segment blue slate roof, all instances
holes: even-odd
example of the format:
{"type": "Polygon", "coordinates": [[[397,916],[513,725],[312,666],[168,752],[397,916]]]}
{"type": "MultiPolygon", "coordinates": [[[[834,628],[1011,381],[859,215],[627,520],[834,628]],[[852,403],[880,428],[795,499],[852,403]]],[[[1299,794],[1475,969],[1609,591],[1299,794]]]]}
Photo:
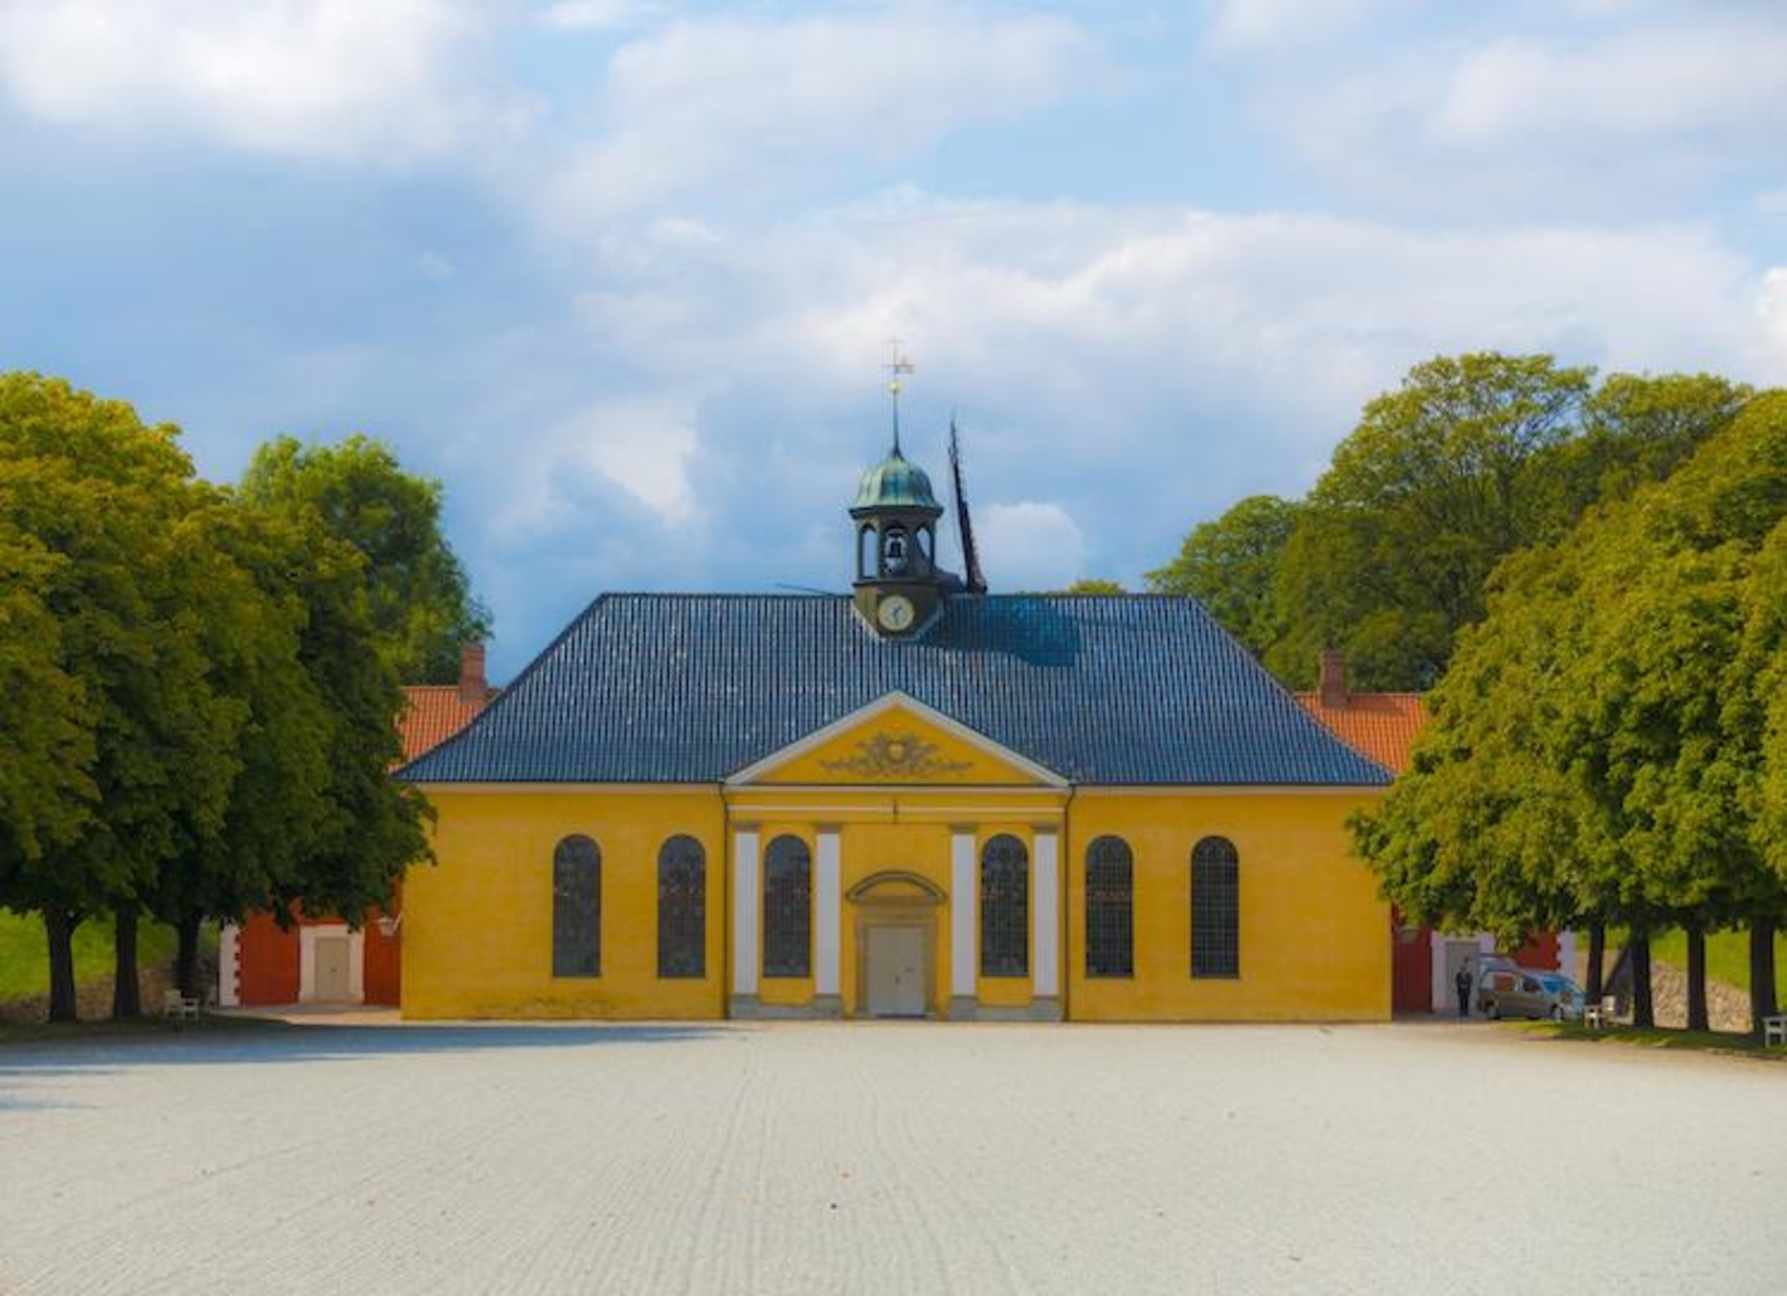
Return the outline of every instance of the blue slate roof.
{"type": "Polygon", "coordinates": [[[631,594],[598,597],[466,730],[404,767],[399,776],[416,782],[717,782],[897,689],[1075,783],[1126,784],[1379,786],[1390,782],[1389,773],[1342,743],[1308,714],[1193,600],[1160,596],[949,596],[938,619],[917,640],[883,640],[861,623],[847,597],[631,594]]]}

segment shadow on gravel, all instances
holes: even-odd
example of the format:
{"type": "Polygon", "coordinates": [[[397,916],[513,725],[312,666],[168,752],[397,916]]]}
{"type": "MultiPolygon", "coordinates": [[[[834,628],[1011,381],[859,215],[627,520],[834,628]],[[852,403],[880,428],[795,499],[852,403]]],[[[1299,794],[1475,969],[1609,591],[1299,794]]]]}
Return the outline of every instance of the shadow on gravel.
{"type": "MultiPolygon", "coordinates": [[[[295,1026],[272,1022],[245,1022],[214,1030],[144,1030],[139,1033],[43,1034],[0,1050],[0,1080],[100,1074],[138,1065],[276,1064],[495,1050],[595,1048],[695,1040],[723,1033],[695,1024],[567,1026],[533,1025],[368,1027],[336,1025],[295,1026]]],[[[0,1088],[0,1108],[10,1098],[0,1088]]]]}

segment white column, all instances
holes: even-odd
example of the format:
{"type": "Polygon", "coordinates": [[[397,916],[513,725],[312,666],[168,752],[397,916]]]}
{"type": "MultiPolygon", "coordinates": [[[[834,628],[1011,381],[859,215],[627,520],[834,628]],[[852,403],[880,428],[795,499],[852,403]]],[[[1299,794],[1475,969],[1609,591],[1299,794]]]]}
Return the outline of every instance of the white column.
{"type": "Polygon", "coordinates": [[[354,1003],[364,1003],[364,968],[365,964],[364,947],[365,932],[363,928],[349,933],[348,967],[349,971],[349,997],[354,1003]]]}
{"type": "Polygon", "coordinates": [[[300,925],[299,931],[300,968],[299,972],[300,980],[298,998],[299,1003],[307,1003],[315,999],[315,941],[317,934],[317,928],[309,925],[300,925]]]}
{"type": "Polygon", "coordinates": [[[240,927],[233,923],[223,924],[220,932],[218,1004],[226,1007],[239,1005],[239,983],[240,927]]]}
{"type": "Polygon", "coordinates": [[[759,912],[761,893],[759,858],[759,835],[755,828],[735,831],[733,854],[733,993],[735,997],[754,996],[759,992],[759,912]]]}
{"type": "Polygon", "coordinates": [[[951,911],[951,994],[954,999],[973,1001],[977,995],[976,966],[978,883],[976,868],[976,834],[972,827],[952,828],[951,845],[952,872],[951,911]]]}
{"type": "Polygon", "coordinates": [[[838,996],[840,992],[841,896],[841,850],[840,829],[832,826],[823,826],[817,829],[817,875],[815,889],[817,931],[816,936],[817,954],[815,984],[815,996],[838,996]]]}
{"type": "Polygon", "coordinates": [[[1037,829],[1034,834],[1032,967],[1033,997],[1053,999],[1059,994],[1059,834],[1051,827],[1037,829]]]}
{"type": "Polygon", "coordinates": [[[1439,931],[1435,930],[1430,933],[1431,1010],[1437,1014],[1444,1014],[1453,1003],[1453,988],[1448,981],[1447,970],[1447,957],[1448,943],[1439,931]]]}

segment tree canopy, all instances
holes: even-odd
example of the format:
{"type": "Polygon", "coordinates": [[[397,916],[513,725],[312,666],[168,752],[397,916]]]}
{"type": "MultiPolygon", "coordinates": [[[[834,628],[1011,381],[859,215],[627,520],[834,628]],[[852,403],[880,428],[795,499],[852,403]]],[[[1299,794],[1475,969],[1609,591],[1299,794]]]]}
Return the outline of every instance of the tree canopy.
{"type": "Polygon", "coordinates": [[[490,615],[472,594],[464,569],[446,539],[441,526],[442,483],[405,471],[387,445],[356,434],[335,445],[306,445],[291,437],[279,437],[259,447],[240,484],[241,497],[253,506],[281,511],[315,513],[329,532],[354,546],[366,560],[368,613],[373,635],[385,659],[404,683],[451,683],[456,679],[463,644],[489,637],[490,615]]]}
{"type": "Polygon", "coordinates": [[[1285,632],[1273,590],[1284,551],[1295,529],[1300,505],[1273,495],[1255,495],[1240,500],[1218,519],[1198,524],[1187,537],[1178,556],[1168,565],[1146,574],[1149,587],[1159,593],[1195,597],[1258,658],[1264,660],[1285,632]]]}
{"type": "Polygon", "coordinates": [[[260,508],[197,480],[171,425],[145,426],[130,407],[33,374],[0,374],[0,654],[0,683],[18,689],[0,719],[0,905],[43,914],[50,940],[52,1017],[74,1015],[70,934],[89,913],[112,912],[118,920],[121,1013],[134,1011],[134,930],[145,910],[181,924],[183,953],[190,954],[199,919],[287,900],[359,919],[367,906],[385,901],[403,866],[427,855],[421,798],[386,777],[400,754],[395,726],[404,697],[372,634],[365,557],[326,530],[316,510],[260,508]]]}
{"type": "Polygon", "coordinates": [[[1751,392],[1738,384],[1710,375],[1610,375],[1597,388],[1592,368],[1561,366],[1547,355],[1513,356],[1490,352],[1438,358],[1413,366],[1399,388],[1371,400],[1305,501],[1253,497],[1192,531],[1177,561],[1149,575],[1154,588],[1195,595],[1287,685],[1309,687],[1323,648],[1342,648],[1355,684],[1364,689],[1426,689],[1445,671],[1460,629],[1483,617],[1488,576],[1507,554],[1558,541],[1595,502],[1622,498],[1643,483],[1663,479],[1733,417],[1751,392]]]}
{"type": "MultiPolygon", "coordinates": [[[[11,858],[14,870],[71,841],[91,817],[97,790],[88,772],[94,756],[93,708],[81,681],[65,669],[61,629],[45,598],[68,562],[0,517],[0,697],[7,699],[0,711],[0,875],[11,858]]],[[[7,465],[0,465],[0,501],[5,498],[7,465]]]]}
{"type": "Polygon", "coordinates": [[[1787,393],[1756,397],[1671,477],[1593,511],[1558,542],[1513,555],[1488,582],[1484,620],[1462,630],[1448,670],[1429,698],[1432,722],[1415,749],[1410,769],[1375,810],[1355,818],[1356,844],[1380,874],[1387,896],[1413,919],[1450,927],[1480,927],[1516,941],[1533,929],[1592,918],[1646,929],[1670,923],[1695,930],[1744,923],[1766,934],[1787,909],[1787,872],[1778,847],[1780,681],[1787,677],[1781,554],[1787,551],[1787,393]]]}

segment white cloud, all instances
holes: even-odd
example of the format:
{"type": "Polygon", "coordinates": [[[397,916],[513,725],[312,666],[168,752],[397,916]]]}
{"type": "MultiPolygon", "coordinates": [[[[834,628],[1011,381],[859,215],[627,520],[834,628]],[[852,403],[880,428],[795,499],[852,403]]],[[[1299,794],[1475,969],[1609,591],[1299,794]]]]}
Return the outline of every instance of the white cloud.
{"type": "Polygon", "coordinates": [[[424,250],[416,257],[416,267],[420,274],[429,281],[440,282],[451,279],[457,272],[457,268],[451,260],[434,251],[424,250]]]}
{"type": "Polygon", "coordinates": [[[1758,314],[1773,352],[1773,381],[1787,384],[1787,267],[1772,267],[1764,274],[1758,301],[1758,314]]]}
{"type": "Polygon", "coordinates": [[[588,478],[598,478],[620,488],[669,526],[687,521],[695,502],[687,471],[697,445],[697,407],[689,396],[668,392],[658,395],[606,400],[590,406],[559,427],[543,444],[530,445],[524,469],[532,478],[508,516],[507,522],[545,528],[577,520],[565,507],[579,497],[588,478]]]}
{"type": "Polygon", "coordinates": [[[146,133],[172,126],[252,150],[305,156],[401,159],[440,154],[474,136],[510,130],[523,116],[514,98],[483,93],[461,65],[468,50],[485,30],[487,11],[464,0],[282,0],[278,3],[226,4],[210,0],[0,0],[0,87],[33,116],[49,122],[146,133]]]}
{"type": "Polygon", "coordinates": [[[580,300],[590,348],[644,394],[693,402],[663,420],[627,414],[637,442],[613,444],[576,423],[577,435],[605,452],[560,452],[560,470],[621,481],[666,518],[683,511],[725,528],[758,524],[759,491],[739,496],[739,481],[775,481],[779,525],[766,551],[725,570],[826,585],[843,580],[848,549],[837,520],[856,472],[882,448],[886,416],[877,371],[889,335],[902,336],[920,363],[907,395],[907,453],[941,474],[941,433],[952,405],[960,408],[977,522],[1002,504],[982,548],[995,589],[1056,587],[1089,572],[1131,581],[1175,546],[1187,524],[1250,492],[1305,490],[1369,397],[1394,386],[1409,365],[1439,353],[1495,348],[1631,370],[1716,370],[1753,382],[1787,381],[1787,273],[1770,276],[1700,227],[1617,229],[1589,225],[1447,233],[1383,223],[1281,214],[1231,215],[1168,207],[940,200],[905,191],[789,224],[656,227],[597,258],[604,283],[580,300]],[[1074,529],[1017,504],[1055,506],[1074,529]]]}
{"type": "Polygon", "coordinates": [[[684,194],[694,187],[726,181],[732,197],[772,192],[793,175],[823,175],[828,166],[862,157],[885,161],[922,151],[951,129],[971,122],[1007,119],[1050,102],[1099,75],[1097,51],[1078,26],[1055,16],[988,18],[949,9],[927,7],[893,14],[811,18],[774,22],[731,18],[680,22],[615,52],[601,96],[601,140],[569,163],[548,190],[549,216],[568,228],[684,194]]]}
{"type": "Polygon", "coordinates": [[[1720,128],[1771,133],[1787,111],[1787,32],[1777,24],[1700,23],[1619,33],[1577,48],[1556,48],[1528,40],[1501,41],[1469,56],[1458,65],[1436,121],[1442,134],[1476,140],[1513,134],[1559,130],[1590,131],[1626,136],[1720,128]]]}
{"type": "Polygon", "coordinates": [[[999,588],[1006,591],[1045,591],[1063,588],[1083,576],[1086,546],[1083,532],[1064,507],[1057,503],[1025,501],[1010,503],[993,503],[977,510],[975,525],[977,542],[985,568],[997,576],[999,588]]]}
{"type": "Polygon", "coordinates": [[[568,30],[602,30],[630,25],[659,16],[664,12],[666,6],[647,0],[561,0],[546,7],[538,20],[545,26],[568,30]]]}
{"type": "Polygon", "coordinates": [[[1371,211],[1470,221],[1630,220],[1632,213],[1700,212],[1723,203],[1723,186],[1779,184],[1775,123],[1787,117],[1787,23],[1777,5],[1723,4],[1684,17],[1679,7],[1633,6],[1633,12],[1560,13],[1556,5],[1515,6],[1505,21],[1384,40],[1354,39],[1341,58],[1323,50],[1321,67],[1291,54],[1253,69],[1253,112],[1257,119],[1371,211]]]}
{"type": "Polygon", "coordinates": [[[1299,43],[1327,37],[1361,22],[1385,4],[1385,0],[1220,0],[1212,14],[1209,30],[1210,44],[1223,49],[1275,46],[1299,43]]]}
{"type": "MultiPolygon", "coordinates": [[[[680,387],[749,379],[842,392],[868,381],[888,335],[906,337],[925,368],[919,384],[956,395],[995,391],[1055,412],[1117,419],[1105,436],[1146,440],[1155,433],[1125,430],[1116,411],[1219,399],[1263,411],[1322,410],[1346,420],[1359,397],[1389,385],[1409,363],[1438,352],[1471,348],[1554,349],[1572,358],[1659,369],[1703,364],[1754,371],[1765,354],[1748,305],[1758,273],[1702,229],[1665,227],[1636,231],[1581,227],[1438,234],[1371,222],[1276,214],[1222,215],[1186,209],[939,201],[908,194],[892,204],[843,209],[818,220],[725,233],[708,229],[702,243],[633,243],[623,281],[583,298],[591,332],[638,370],[680,387]]],[[[1311,424],[1311,439],[1328,444],[1337,433],[1333,422],[1311,424]]]]}

